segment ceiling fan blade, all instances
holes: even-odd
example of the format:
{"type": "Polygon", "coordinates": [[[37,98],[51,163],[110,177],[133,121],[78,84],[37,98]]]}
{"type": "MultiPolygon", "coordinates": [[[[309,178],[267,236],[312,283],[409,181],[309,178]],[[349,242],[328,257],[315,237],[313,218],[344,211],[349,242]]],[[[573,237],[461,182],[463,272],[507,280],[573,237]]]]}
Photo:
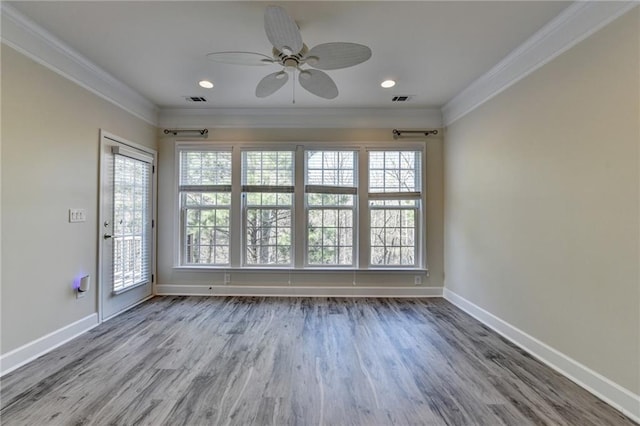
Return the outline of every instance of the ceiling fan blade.
{"type": "Polygon", "coordinates": [[[345,68],[359,64],[369,59],[372,54],[370,48],[361,44],[342,42],[334,42],[317,45],[307,53],[305,60],[308,65],[318,69],[328,70],[345,68]]]}
{"type": "Polygon", "coordinates": [[[338,89],[334,81],[327,74],[322,71],[310,69],[312,70],[304,70],[301,74],[299,80],[302,87],[314,95],[327,99],[335,99],[338,95],[338,89]]]}
{"type": "Polygon", "coordinates": [[[217,52],[206,54],[207,58],[213,61],[222,63],[240,65],[246,65],[255,66],[268,65],[274,63],[273,58],[259,53],[236,51],[227,51],[223,52],[217,52]]]}
{"type": "Polygon", "coordinates": [[[268,75],[263,78],[257,85],[255,93],[257,97],[262,98],[269,96],[285,85],[289,78],[288,73],[284,71],[280,71],[268,75]]]}
{"type": "Polygon", "coordinates": [[[295,22],[282,7],[276,6],[267,6],[264,18],[265,29],[268,39],[275,48],[288,55],[299,53],[303,47],[302,39],[297,25],[295,22]]]}

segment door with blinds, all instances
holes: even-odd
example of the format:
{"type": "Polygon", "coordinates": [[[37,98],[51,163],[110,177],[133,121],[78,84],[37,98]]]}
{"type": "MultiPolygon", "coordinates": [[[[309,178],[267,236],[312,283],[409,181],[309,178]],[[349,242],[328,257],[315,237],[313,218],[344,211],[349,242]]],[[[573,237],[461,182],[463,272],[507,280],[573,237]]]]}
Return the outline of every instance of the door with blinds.
{"type": "Polygon", "coordinates": [[[100,244],[100,307],[101,319],[105,320],[151,296],[153,291],[154,249],[154,190],[155,152],[124,142],[103,132],[101,139],[101,211],[99,236],[100,244]]]}

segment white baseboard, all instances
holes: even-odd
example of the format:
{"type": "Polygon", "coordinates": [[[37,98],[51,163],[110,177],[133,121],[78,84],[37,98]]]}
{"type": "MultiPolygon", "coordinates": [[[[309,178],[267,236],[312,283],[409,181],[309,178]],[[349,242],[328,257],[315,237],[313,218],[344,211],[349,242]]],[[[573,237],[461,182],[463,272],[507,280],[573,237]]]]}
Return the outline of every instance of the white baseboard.
{"type": "Polygon", "coordinates": [[[292,297],[394,297],[398,298],[429,297],[442,297],[443,288],[439,287],[360,287],[356,286],[328,287],[294,286],[247,286],[230,285],[224,286],[188,285],[156,285],[156,295],[188,295],[211,296],[257,296],[292,297]]]}
{"type": "Polygon", "coordinates": [[[640,395],[637,395],[548,345],[522,331],[478,306],[452,291],[445,288],[443,293],[445,299],[464,311],[532,355],[536,358],[620,411],[633,420],[640,423],[640,395]]]}
{"type": "Polygon", "coordinates": [[[94,313],[35,340],[0,356],[0,377],[22,366],[71,340],[99,325],[98,314],[94,313]]]}

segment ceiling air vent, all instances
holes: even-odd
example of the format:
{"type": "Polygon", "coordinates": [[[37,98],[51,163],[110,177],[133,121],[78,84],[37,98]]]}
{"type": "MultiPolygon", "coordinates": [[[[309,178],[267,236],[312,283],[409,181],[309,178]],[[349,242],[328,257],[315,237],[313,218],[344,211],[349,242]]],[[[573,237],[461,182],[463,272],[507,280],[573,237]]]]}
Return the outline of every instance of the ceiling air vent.
{"type": "Polygon", "coordinates": [[[399,96],[395,96],[392,98],[392,102],[406,102],[412,99],[412,96],[406,95],[397,95],[399,96]]]}
{"type": "Polygon", "coordinates": [[[207,102],[206,98],[198,96],[189,96],[191,97],[186,97],[186,100],[189,102],[207,102]]]}

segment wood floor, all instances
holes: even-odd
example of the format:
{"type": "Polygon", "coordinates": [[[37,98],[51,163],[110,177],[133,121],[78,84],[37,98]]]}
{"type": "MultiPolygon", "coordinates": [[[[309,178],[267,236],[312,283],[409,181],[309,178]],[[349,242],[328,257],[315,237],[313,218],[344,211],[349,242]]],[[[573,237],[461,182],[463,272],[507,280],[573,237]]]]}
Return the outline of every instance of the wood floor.
{"type": "Polygon", "coordinates": [[[115,318],[1,379],[1,425],[263,425],[599,425],[635,425],[609,406],[545,366],[442,299],[376,299],[157,297],[115,318]]]}

